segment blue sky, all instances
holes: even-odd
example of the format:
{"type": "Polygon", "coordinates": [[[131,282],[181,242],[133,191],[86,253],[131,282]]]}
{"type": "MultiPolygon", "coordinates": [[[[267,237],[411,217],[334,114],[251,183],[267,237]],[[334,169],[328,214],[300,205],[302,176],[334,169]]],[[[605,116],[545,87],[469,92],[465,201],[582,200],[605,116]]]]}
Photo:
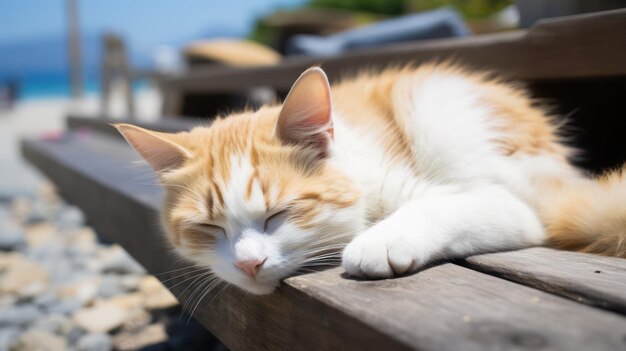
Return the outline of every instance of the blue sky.
{"type": "MultiPolygon", "coordinates": [[[[248,32],[254,19],[277,8],[290,7],[307,2],[305,0],[126,0],[79,0],[81,26],[84,33],[98,33],[108,30],[122,34],[133,47],[140,50],[162,44],[169,44],[215,31],[244,35],[248,32]]],[[[0,44],[12,43],[62,35],[65,29],[65,21],[64,14],[65,0],[0,0],[0,44]]]]}

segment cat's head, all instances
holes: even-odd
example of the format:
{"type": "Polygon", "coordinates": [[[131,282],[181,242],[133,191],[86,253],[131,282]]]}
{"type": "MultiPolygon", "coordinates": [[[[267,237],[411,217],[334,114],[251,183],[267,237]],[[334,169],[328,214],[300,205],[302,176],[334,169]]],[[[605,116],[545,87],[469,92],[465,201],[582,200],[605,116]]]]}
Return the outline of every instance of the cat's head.
{"type": "Polygon", "coordinates": [[[301,267],[318,264],[325,258],[336,260],[341,246],[363,227],[363,208],[358,186],[334,165],[331,156],[334,152],[331,94],[327,79],[321,68],[311,68],[299,77],[282,106],[264,107],[255,112],[247,112],[216,120],[207,128],[202,127],[176,134],[160,133],[125,124],[115,125],[125,138],[154,169],[166,191],[166,198],[162,212],[162,220],[170,242],[184,257],[210,268],[217,276],[251,293],[264,294],[271,293],[283,277],[295,274],[301,267]]]}

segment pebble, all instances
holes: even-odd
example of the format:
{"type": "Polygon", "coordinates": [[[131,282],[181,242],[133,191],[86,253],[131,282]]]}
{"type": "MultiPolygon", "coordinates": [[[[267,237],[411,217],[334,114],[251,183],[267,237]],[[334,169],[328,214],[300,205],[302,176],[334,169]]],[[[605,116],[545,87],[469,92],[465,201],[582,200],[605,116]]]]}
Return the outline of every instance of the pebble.
{"type": "Polygon", "coordinates": [[[59,297],[64,298],[70,298],[77,299],[81,301],[84,306],[94,301],[97,295],[98,289],[100,285],[101,278],[96,276],[84,279],[77,282],[62,285],[57,289],[57,293],[59,297]]]}
{"type": "Polygon", "coordinates": [[[137,263],[129,254],[117,245],[112,245],[111,247],[101,250],[100,257],[102,264],[101,268],[103,273],[128,274],[144,274],[146,273],[142,266],[137,263]]]}
{"type": "Polygon", "coordinates": [[[69,344],[74,345],[77,343],[80,338],[81,337],[86,333],[83,329],[77,326],[73,326],[75,327],[72,327],[68,333],[67,332],[66,338],[69,344]]]}
{"type": "Polygon", "coordinates": [[[23,233],[20,228],[16,225],[9,221],[0,222],[0,250],[9,251],[16,251],[21,250],[25,247],[26,241],[23,233]]]}
{"type": "Polygon", "coordinates": [[[140,281],[141,281],[141,276],[137,275],[125,275],[121,277],[120,276],[119,280],[122,287],[127,291],[134,291],[138,290],[140,281]]]}
{"type": "Polygon", "coordinates": [[[30,211],[28,211],[27,215],[23,218],[23,222],[27,224],[33,224],[42,222],[47,221],[52,221],[55,216],[56,208],[48,205],[48,202],[43,200],[37,199],[31,203],[30,211]]]}
{"type": "Polygon", "coordinates": [[[42,294],[41,294],[34,298],[32,302],[38,307],[42,309],[47,309],[52,305],[58,302],[58,295],[52,292],[46,292],[42,294]]]}
{"type": "Polygon", "coordinates": [[[83,227],[78,229],[71,232],[70,235],[72,238],[71,245],[85,253],[90,255],[94,253],[97,249],[97,239],[95,233],[91,228],[87,227],[83,227]]]}
{"type": "Polygon", "coordinates": [[[110,303],[119,307],[123,309],[128,310],[140,308],[143,306],[143,294],[136,292],[120,295],[106,300],[105,303],[110,303]]]}
{"type": "Polygon", "coordinates": [[[19,254],[15,253],[10,253],[0,252],[0,271],[5,271],[12,265],[23,258],[24,257],[19,254]]]}
{"type": "Polygon", "coordinates": [[[73,316],[74,322],[82,328],[93,333],[104,333],[109,332],[117,328],[121,327],[127,317],[128,312],[119,307],[109,303],[102,303],[91,307],[81,309],[75,312],[73,316]]]}
{"type": "Polygon", "coordinates": [[[81,308],[83,306],[83,302],[78,299],[74,298],[68,298],[66,299],[57,300],[49,305],[45,310],[49,313],[70,314],[81,308]]]}
{"type": "Polygon", "coordinates": [[[4,351],[5,350],[10,350],[15,343],[16,343],[19,336],[21,332],[19,328],[11,327],[2,327],[0,330],[0,350],[4,351]]]}
{"type": "Polygon", "coordinates": [[[97,291],[97,295],[103,298],[108,298],[120,295],[126,292],[126,289],[122,285],[119,278],[115,275],[105,275],[102,279],[99,286],[97,291]]]}
{"type": "Polygon", "coordinates": [[[118,245],[101,244],[94,230],[84,225],[85,218],[78,208],[64,205],[55,193],[53,187],[49,186],[37,195],[13,196],[0,203],[0,351],[111,350],[115,344],[121,349],[134,349],[139,346],[154,349],[206,350],[214,348],[215,339],[194,320],[171,333],[166,327],[179,320],[179,309],[168,309],[177,305],[176,299],[155,277],[147,276],[144,269],[118,245]],[[183,343],[175,348],[172,339],[183,343]],[[208,342],[193,342],[204,337],[208,342]],[[172,334],[168,341],[168,333],[172,334]]]}
{"type": "Polygon", "coordinates": [[[112,339],[109,335],[101,333],[93,333],[89,334],[86,334],[80,337],[77,342],[76,349],[78,351],[108,351],[112,349],[113,343],[112,339]]]}
{"type": "Polygon", "coordinates": [[[119,351],[127,351],[140,349],[144,347],[166,341],[167,339],[167,334],[163,325],[161,324],[153,324],[134,332],[124,332],[119,334],[114,337],[113,342],[114,348],[119,351]]]}
{"type": "Polygon", "coordinates": [[[18,300],[14,295],[6,294],[2,294],[4,295],[0,295],[0,309],[4,308],[6,306],[10,306],[15,304],[18,300]]]}
{"type": "Polygon", "coordinates": [[[152,322],[152,316],[148,312],[144,310],[139,308],[134,308],[129,314],[127,318],[124,322],[122,326],[122,331],[134,331],[140,328],[144,327],[152,322]]]}
{"type": "Polygon", "coordinates": [[[153,276],[146,276],[139,282],[139,291],[143,294],[144,300],[144,304],[147,309],[164,309],[176,306],[178,302],[175,296],[166,288],[162,285],[158,279],[153,276]]]}
{"type": "Polygon", "coordinates": [[[43,291],[48,285],[48,275],[45,269],[35,262],[21,258],[11,260],[13,261],[6,266],[2,279],[0,281],[0,292],[5,293],[19,293],[32,286],[37,286],[43,291]]]}
{"type": "Polygon", "coordinates": [[[41,312],[34,306],[30,305],[12,305],[4,308],[0,311],[0,329],[7,327],[24,327],[35,321],[35,320],[41,316],[41,312]]]}
{"type": "Polygon", "coordinates": [[[34,330],[29,330],[19,336],[18,340],[12,348],[12,351],[65,351],[67,348],[67,343],[65,339],[46,331],[33,329],[34,330]]]}
{"type": "Polygon", "coordinates": [[[60,314],[52,314],[41,317],[32,324],[30,328],[33,329],[43,330],[55,334],[62,335],[66,335],[74,328],[74,324],[69,318],[64,315],[60,314]]]}
{"type": "Polygon", "coordinates": [[[77,208],[73,206],[66,206],[59,214],[56,220],[60,227],[66,229],[74,229],[82,226],[85,221],[83,213],[77,208]]]}
{"type": "Polygon", "coordinates": [[[29,248],[39,247],[47,244],[55,239],[56,226],[49,222],[44,222],[28,226],[25,230],[25,237],[28,244],[29,248]]]}

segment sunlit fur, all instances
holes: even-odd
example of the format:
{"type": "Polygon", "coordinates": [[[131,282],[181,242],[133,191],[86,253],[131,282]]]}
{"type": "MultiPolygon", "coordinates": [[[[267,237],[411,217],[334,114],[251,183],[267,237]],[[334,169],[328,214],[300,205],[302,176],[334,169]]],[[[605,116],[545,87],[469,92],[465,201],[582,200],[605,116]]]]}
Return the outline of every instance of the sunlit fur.
{"type": "Polygon", "coordinates": [[[212,125],[177,134],[157,134],[126,125],[117,126],[127,139],[156,169],[167,193],[161,218],[171,243],[184,257],[210,268],[217,276],[254,294],[269,294],[282,279],[303,267],[338,261],[343,246],[343,267],[352,275],[379,278],[413,271],[433,260],[549,243],[556,247],[625,257],[626,253],[626,177],[620,173],[609,174],[599,181],[589,179],[567,162],[575,152],[560,142],[558,124],[520,88],[482,73],[474,73],[446,64],[390,69],[377,73],[363,73],[332,86],[331,95],[307,94],[326,80],[321,70],[307,71],[311,78],[305,94],[291,98],[289,114],[297,114],[301,121],[321,124],[305,139],[306,132],[286,130],[291,123],[277,123],[282,105],[270,106],[217,119],[212,125]],[[251,278],[235,266],[236,261],[267,256],[256,278],[251,278]],[[323,105],[332,104],[332,123],[323,124],[307,114],[323,115],[323,105]],[[266,226],[266,219],[286,209],[266,226]],[[309,104],[299,112],[296,103],[309,104]],[[149,151],[159,148],[158,155],[149,151]]]}

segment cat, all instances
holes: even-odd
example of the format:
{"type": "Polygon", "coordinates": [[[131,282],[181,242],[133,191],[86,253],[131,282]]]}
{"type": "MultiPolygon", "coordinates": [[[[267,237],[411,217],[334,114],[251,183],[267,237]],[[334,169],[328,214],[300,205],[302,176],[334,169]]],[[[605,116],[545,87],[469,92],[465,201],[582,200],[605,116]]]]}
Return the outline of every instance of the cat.
{"type": "Polygon", "coordinates": [[[378,279],[411,273],[434,261],[496,251],[517,249],[546,244],[558,248],[626,257],[626,172],[618,170],[598,179],[591,179],[567,162],[577,151],[563,143],[559,121],[529,97],[524,89],[485,73],[475,72],[451,64],[441,63],[384,70],[380,73],[365,72],[331,86],[322,68],[310,67],[295,82],[283,104],[276,104],[216,119],[209,127],[197,127],[190,131],[173,134],[151,131],[127,124],[114,125],[125,138],[154,169],[166,191],[161,220],[170,243],[185,258],[210,269],[216,276],[253,294],[270,294],[282,279],[310,266],[340,262],[350,276],[378,279]]]}

